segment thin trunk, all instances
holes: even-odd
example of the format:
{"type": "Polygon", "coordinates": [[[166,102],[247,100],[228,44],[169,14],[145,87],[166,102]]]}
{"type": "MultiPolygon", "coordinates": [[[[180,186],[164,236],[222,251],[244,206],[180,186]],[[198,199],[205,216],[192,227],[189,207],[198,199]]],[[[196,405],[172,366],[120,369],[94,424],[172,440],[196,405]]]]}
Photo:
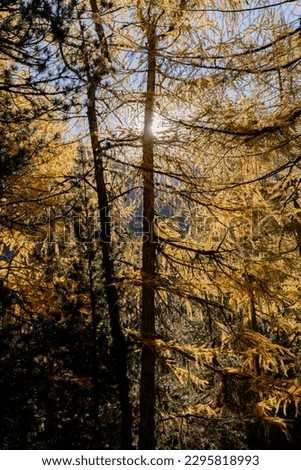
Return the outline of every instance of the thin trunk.
{"type": "Polygon", "coordinates": [[[92,365],[91,376],[92,384],[93,406],[91,414],[91,420],[93,421],[94,435],[95,448],[102,448],[102,442],[100,434],[99,418],[100,404],[99,381],[99,362],[98,345],[97,322],[97,303],[95,293],[93,275],[93,260],[94,254],[93,247],[90,246],[89,227],[89,221],[88,198],[86,183],[84,183],[83,191],[84,203],[85,225],[87,233],[87,238],[86,251],[88,258],[89,293],[91,312],[92,338],[92,365]]]}
{"type": "Polygon", "coordinates": [[[93,398],[93,409],[91,415],[93,421],[95,445],[96,443],[101,449],[102,445],[100,434],[99,421],[100,398],[99,389],[99,378],[98,380],[99,370],[98,366],[99,360],[98,354],[97,333],[97,319],[96,302],[94,289],[93,282],[92,261],[91,257],[91,253],[89,253],[88,263],[89,277],[89,290],[91,310],[92,330],[92,376],[93,398]]]}
{"type": "Polygon", "coordinates": [[[104,175],[101,144],[98,137],[98,128],[96,108],[96,92],[97,84],[91,80],[87,88],[88,108],[88,118],[95,172],[95,179],[97,189],[101,231],[101,236],[100,240],[102,252],[102,259],[105,282],[105,290],[107,299],[113,345],[112,350],[116,366],[119,394],[121,409],[122,445],[123,449],[132,449],[132,409],[129,396],[129,382],[127,374],[127,349],[126,340],[121,327],[120,320],[119,302],[118,293],[114,283],[115,276],[113,259],[110,254],[111,238],[111,223],[109,213],[109,207],[104,175]]]}
{"type": "MultiPolygon", "coordinates": [[[[156,37],[153,29],[148,35],[148,64],[144,122],[144,131],[142,144],[143,150],[143,236],[142,259],[142,315],[141,322],[142,338],[155,337],[156,332],[155,321],[154,281],[155,277],[155,257],[156,253],[154,235],[154,222],[155,218],[154,203],[154,140],[152,130],[152,124],[154,111],[156,72],[156,37]]],[[[142,354],[140,388],[140,414],[139,449],[156,449],[155,426],[155,372],[156,360],[155,351],[143,343],[142,350],[142,354]]]]}

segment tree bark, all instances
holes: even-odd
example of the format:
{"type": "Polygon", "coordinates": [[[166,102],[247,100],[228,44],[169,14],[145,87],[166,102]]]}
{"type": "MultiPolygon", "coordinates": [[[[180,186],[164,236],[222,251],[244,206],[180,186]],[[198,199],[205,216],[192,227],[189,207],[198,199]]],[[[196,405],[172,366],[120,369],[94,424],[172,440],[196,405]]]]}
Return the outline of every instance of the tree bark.
{"type": "MultiPolygon", "coordinates": [[[[142,142],[143,154],[143,167],[142,171],[143,183],[143,236],[142,259],[142,310],[141,323],[142,339],[149,337],[155,337],[156,332],[155,319],[155,293],[154,289],[155,271],[155,258],[156,252],[154,234],[155,211],[154,204],[154,139],[152,129],[155,99],[156,67],[156,38],[154,28],[149,27],[148,36],[148,57],[147,86],[145,102],[144,125],[144,130],[142,142]]],[[[155,426],[155,372],[156,360],[155,351],[143,343],[142,350],[140,388],[140,414],[139,449],[156,449],[155,426]]]]}
{"type": "Polygon", "coordinates": [[[127,374],[127,349],[126,340],[122,330],[120,319],[119,298],[117,290],[114,284],[115,275],[114,262],[110,254],[111,238],[111,222],[109,214],[109,207],[105,181],[104,177],[103,156],[101,146],[98,135],[98,128],[96,108],[96,91],[97,85],[92,79],[87,87],[88,109],[88,118],[95,172],[95,178],[97,191],[101,233],[100,239],[104,277],[105,290],[107,299],[113,345],[112,349],[116,367],[118,383],[119,396],[121,408],[121,419],[122,445],[123,449],[132,449],[132,408],[129,396],[129,382],[127,374]]]}

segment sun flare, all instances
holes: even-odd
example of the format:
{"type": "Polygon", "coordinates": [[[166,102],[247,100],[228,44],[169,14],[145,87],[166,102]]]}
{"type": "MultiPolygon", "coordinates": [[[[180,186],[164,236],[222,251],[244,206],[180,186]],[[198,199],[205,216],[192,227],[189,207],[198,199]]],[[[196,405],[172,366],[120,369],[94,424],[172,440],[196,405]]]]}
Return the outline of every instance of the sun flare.
{"type": "Polygon", "coordinates": [[[166,122],[159,114],[155,113],[152,124],[151,128],[154,136],[157,136],[163,133],[166,129],[166,122]]]}

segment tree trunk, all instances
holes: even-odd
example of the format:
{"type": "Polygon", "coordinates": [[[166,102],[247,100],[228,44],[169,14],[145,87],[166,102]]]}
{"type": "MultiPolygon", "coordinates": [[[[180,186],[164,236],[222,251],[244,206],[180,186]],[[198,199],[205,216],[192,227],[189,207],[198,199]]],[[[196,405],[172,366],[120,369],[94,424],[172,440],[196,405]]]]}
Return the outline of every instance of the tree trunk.
{"type": "Polygon", "coordinates": [[[102,252],[102,259],[105,282],[105,290],[107,299],[113,345],[112,349],[117,371],[118,386],[121,410],[122,445],[123,449],[132,449],[132,409],[129,396],[129,382],[127,374],[127,349],[126,340],[121,327],[120,320],[119,302],[118,293],[114,283],[115,276],[114,267],[114,263],[110,253],[111,237],[111,223],[109,213],[109,207],[105,182],[102,155],[101,143],[98,137],[98,128],[96,108],[96,83],[91,80],[87,88],[88,108],[88,118],[95,172],[95,178],[97,190],[101,233],[100,241],[102,252]]]}
{"type": "Polygon", "coordinates": [[[99,362],[98,347],[97,322],[97,316],[96,301],[94,289],[91,254],[89,251],[88,256],[89,284],[89,291],[91,311],[92,329],[92,375],[93,397],[93,409],[91,415],[93,421],[94,433],[94,439],[96,444],[102,447],[102,443],[100,435],[99,422],[100,395],[99,392],[99,370],[98,366],[99,362]]]}
{"type": "MultiPolygon", "coordinates": [[[[154,279],[155,281],[155,258],[156,252],[154,236],[154,223],[155,219],[154,200],[154,140],[152,130],[152,124],[154,111],[156,72],[156,40],[155,31],[151,30],[148,34],[148,59],[147,86],[145,103],[144,126],[144,131],[142,143],[143,151],[143,167],[142,171],[143,181],[143,236],[142,259],[142,316],[141,321],[142,339],[154,338],[156,333],[155,322],[154,279]]],[[[155,449],[156,445],[155,432],[155,370],[156,360],[155,351],[143,343],[142,350],[140,390],[140,414],[139,449],[155,449]]]]}

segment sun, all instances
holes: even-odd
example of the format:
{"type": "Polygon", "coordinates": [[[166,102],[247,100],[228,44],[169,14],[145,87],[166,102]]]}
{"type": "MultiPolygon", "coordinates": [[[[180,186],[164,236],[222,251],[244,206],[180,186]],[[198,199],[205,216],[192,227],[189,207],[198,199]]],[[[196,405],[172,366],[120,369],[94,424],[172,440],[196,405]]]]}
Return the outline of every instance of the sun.
{"type": "Polygon", "coordinates": [[[154,113],[154,115],[152,125],[151,127],[153,135],[156,137],[160,135],[165,131],[166,131],[167,124],[162,117],[158,113],[154,113]]]}
{"type": "MultiPolygon", "coordinates": [[[[151,127],[147,126],[151,131],[153,136],[156,137],[160,136],[165,132],[166,132],[169,126],[168,125],[168,121],[160,114],[154,111],[151,127]]],[[[144,123],[144,116],[143,111],[132,118],[127,122],[127,125],[132,128],[133,128],[139,132],[143,133],[144,123]]]]}

